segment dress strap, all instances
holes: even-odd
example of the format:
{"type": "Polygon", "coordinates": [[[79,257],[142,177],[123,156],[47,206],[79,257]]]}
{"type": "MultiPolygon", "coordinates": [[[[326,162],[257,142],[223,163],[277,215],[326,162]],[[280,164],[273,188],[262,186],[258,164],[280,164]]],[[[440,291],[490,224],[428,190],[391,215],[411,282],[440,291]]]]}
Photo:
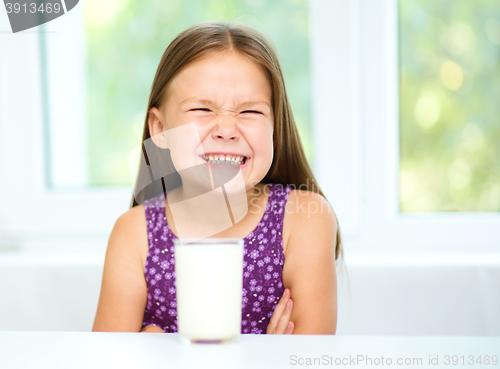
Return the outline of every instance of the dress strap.
{"type": "Polygon", "coordinates": [[[154,246],[155,241],[153,240],[153,236],[158,230],[163,228],[166,221],[165,206],[165,198],[166,194],[164,192],[158,196],[144,201],[144,204],[146,216],[148,239],[150,248],[154,246]]]}
{"type": "Polygon", "coordinates": [[[275,221],[276,227],[272,230],[277,233],[273,238],[278,246],[277,250],[280,260],[280,265],[283,266],[284,262],[283,232],[283,228],[286,204],[291,188],[278,184],[269,184],[270,191],[267,209],[263,220],[270,223],[269,224],[270,229],[275,221]]]}
{"type": "Polygon", "coordinates": [[[284,218],[285,212],[285,208],[288,197],[292,189],[279,184],[270,184],[270,193],[268,201],[271,207],[270,210],[276,218],[280,221],[282,226],[284,218]]]}

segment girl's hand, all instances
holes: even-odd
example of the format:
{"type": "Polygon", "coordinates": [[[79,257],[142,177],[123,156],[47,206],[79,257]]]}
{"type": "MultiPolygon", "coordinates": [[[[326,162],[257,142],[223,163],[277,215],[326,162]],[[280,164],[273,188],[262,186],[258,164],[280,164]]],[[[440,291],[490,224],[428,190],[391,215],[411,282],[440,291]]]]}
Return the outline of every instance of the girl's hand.
{"type": "Polygon", "coordinates": [[[141,331],[141,332],[148,333],[165,333],[160,327],[153,325],[146,325],[141,331]]]}
{"type": "Polygon", "coordinates": [[[267,328],[266,334],[292,334],[294,329],[294,323],[289,320],[291,315],[293,303],[290,297],[290,289],[285,289],[284,293],[280,300],[276,306],[267,328]]]}

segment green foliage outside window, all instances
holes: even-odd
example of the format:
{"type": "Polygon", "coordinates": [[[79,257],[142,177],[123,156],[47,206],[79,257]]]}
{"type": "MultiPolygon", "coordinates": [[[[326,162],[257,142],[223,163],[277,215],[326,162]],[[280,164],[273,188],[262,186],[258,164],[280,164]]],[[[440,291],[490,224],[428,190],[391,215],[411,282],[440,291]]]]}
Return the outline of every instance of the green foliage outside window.
{"type": "Polygon", "coordinates": [[[310,109],[310,97],[307,0],[192,0],[188,2],[177,0],[151,0],[146,2],[137,0],[86,0],[86,11],[88,67],[88,145],[90,186],[114,185],[130,186],[130,180],[127,160],[129,151],[140,143],[149,94],[154,75],[162,54],[170,42],[178,33],[197,23],[210,20],[240,21],[256,28],[272,40],[276,46],[284,72],[288,93],[299,129],[308,157],[312,160],[310,109]]]}
{"type": "Polygon", "coordinates": [[[400,0],[399,5],[400,102],[400,206],[402,212],[442,212],[451,211],[478,212],[500,212],[500,1],[494,0],[400,0]]]}

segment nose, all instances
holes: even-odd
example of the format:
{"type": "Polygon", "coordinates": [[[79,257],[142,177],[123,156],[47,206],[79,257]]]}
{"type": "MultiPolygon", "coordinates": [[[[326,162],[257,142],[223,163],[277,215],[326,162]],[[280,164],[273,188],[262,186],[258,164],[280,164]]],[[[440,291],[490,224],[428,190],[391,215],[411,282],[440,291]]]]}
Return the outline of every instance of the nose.
{"type": "Polygon", "coordinates": [[[236,141],[240,138],[240,134],[237,128],[236,123],[231,117],[222,117],[216,124],[212,132],[212,136],[215,140],[230,141],[236,141]]]}

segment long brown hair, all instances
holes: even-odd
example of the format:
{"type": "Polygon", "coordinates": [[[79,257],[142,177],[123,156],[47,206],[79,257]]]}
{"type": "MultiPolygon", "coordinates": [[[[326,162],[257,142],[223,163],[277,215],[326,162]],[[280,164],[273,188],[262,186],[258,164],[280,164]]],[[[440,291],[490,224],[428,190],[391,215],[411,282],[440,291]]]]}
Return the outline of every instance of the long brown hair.
{"type": "MultiPolygon", "coordinates": [[[[157,183],[145,186],[138,181],[148,172],[151,159],[151,151],[147,157],[144,142],[150,138],[148,119],[150,109],[154,107],[159,109],[164,101],[168,84],[179,71],[190,63],[214,51],[235,50],[246,56],[258,64],[266,71],[272,87],[272,102],[274,117],[274,132],[273,136],[274,156],[272,164],[262,183],[274,183],[315,192],[325,197],[318,185],[306,158],[287,95],[281,67],[273,44],[257,31],[249,26],[224,22],[204,22],[189,28],[181,33],[172,41],[163,54],[154,78],[149,99],[142,140],[142,148],[147,164],[141,163],[135,190],[144,189],[140,191],[134,191],[131,207],[135,206],[165,189],[165,182],[162,187],[157,183]]],[[[337,219],[336,249],[335,260],[343,256],[343,248],[337,219]]],[[[173,183],[179,183],[179,178],[174,179],[173,183]]],[[[172,166],[164,161],[163,165],[172,166]]]]}

